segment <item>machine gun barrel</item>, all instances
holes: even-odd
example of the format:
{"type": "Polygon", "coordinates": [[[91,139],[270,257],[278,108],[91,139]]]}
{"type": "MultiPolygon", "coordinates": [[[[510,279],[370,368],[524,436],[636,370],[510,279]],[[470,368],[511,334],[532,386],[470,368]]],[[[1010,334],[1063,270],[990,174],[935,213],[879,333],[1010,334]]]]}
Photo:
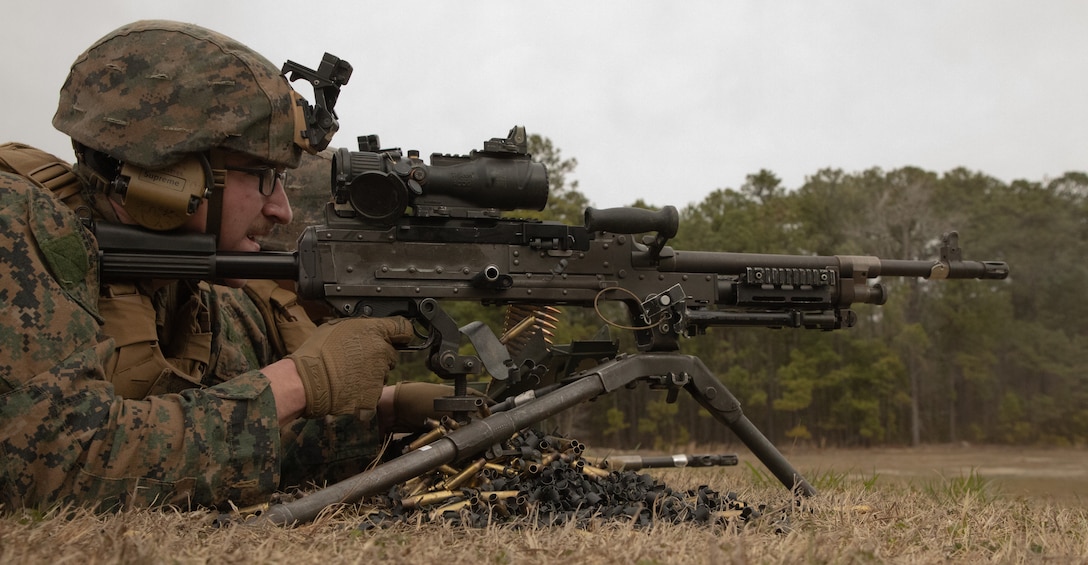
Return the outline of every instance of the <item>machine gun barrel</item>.
{"type": "MultiPolygon", "coordinates": [[[[876,278],[880,275],[931,278],[980,279],[1005,279],[1009,269],[1006,263],[995,261],[961,261],[957,232],[948,232],[942,238],[942,259],[929,261],[886,259],[870,256],[812,256],[772,254],[692,251],[676,251],[662,255],[663,240],[645,254],[648,261],[657,261],[660,271],[711,273],[723,275],[741,275],[751,266],[781,269],[813,269],[836,268],[842,276],[852,278],[859,274],[867,278],[876,278]]],[[[659,238],[668,239],[678,234],[679,216],[675,207],[667,206],[657,211],[629,208],[598,209],[588,208],[585,212],[585,228],[591,232],[610,232],[622,234],[656,232],[659,238]]]]}
{"type": "Polygon", "coordinates": [[[756,265],[767,268],[794,269],[836,268],[844,277],[862,273],[866,278],[876,278],[880,276],[896,276],[941,279],[1005,279],[1009,269],[1005,262],[991,261],[962,261],[944,262],[937,260],[911,260],[883,259],[872,256],[817,256],[695,251],[675,251],[671,257],[662,256],[658,268],[663,271],[715,273],[725,275],[743,274],[747,268],[756,265]]]}
{"type": "Polygon", "coordinates": [[[893,276],[917,276],[927,278],[974,279],[987,279],[998,280],[1007,278],[1009,272],[1007,263],[998,261],[955,261],[947,264],[948,268],[947,276],[940,276],[939,272],[933,270],[943,263],[930,264],[929,274],[924,274],[926,261],[883,259],[880,263],[880,275],[893,276]]]}

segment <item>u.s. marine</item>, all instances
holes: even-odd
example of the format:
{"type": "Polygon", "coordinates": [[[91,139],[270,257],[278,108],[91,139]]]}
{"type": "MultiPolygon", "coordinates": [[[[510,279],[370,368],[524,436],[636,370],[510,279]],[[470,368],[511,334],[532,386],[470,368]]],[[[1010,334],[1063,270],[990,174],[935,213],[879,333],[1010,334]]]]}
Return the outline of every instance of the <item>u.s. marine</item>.
{"type": "Polygon", "coordinates": [[[277,489],[361,471],[375,456],[383,435],[420,420],[439,388],[384,385],[397,356],[393,346],[412,337],[410,323],[404,319],[342,319],[315,327],[289,293],[268,282],[143,280],[103,284],[99,276],[96,240],[84,221],[133,224],[167,233],[215,233],[220,251],[256,251],[273,226],[290,222],[293,214],[283,186],[287,171],[298,166],[304,152],[320,150],[297,133],[298,111],[308,103],[268,60],[227,36],[193,25],[166,21],[140,21],[110,32],[77,58],[64,84],[53,125],[73,139],[75,165],[12,143],[0,149],[0,192],[0,459],[0,503],[5,509],[71,503],[106,509],[124,506],[250,504],[261,500],[277,489]]]}

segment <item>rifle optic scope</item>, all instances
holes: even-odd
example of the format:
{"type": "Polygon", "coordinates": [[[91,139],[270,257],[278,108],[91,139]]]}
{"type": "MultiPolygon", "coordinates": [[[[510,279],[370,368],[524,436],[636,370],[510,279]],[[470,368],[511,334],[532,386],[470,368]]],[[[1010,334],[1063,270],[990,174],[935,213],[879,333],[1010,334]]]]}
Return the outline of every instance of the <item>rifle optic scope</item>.
{"type": "Polygon", "coordinates": [[[527,150],[527,140],[524,127],[514,127],[506,139],[494,138],[485,142],[483,151],[473,150],[468,156],[432,154],[430,166],[420,160],[418,151],[410,150],[405,157],[399,149],[378,149],[378,136],[363,136],[359,138],[360,151],[337,150],[332,159],[332,193],[338,215],[357,216],[374,223],[392,225],[410,207],[414,216],[425,217],[498,218],[502,210],[542,210],[548,201],[548,180],[545,166],[533,161],[527,150]]]}

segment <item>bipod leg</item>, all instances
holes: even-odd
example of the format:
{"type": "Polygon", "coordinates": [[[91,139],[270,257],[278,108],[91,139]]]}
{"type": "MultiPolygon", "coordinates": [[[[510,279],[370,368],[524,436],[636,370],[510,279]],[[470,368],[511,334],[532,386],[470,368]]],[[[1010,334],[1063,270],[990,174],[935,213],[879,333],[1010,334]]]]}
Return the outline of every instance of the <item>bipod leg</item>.
{"type": "Polygon", "coordinates": [[[803,495],[813,495],[817,492],[789,463],[765,436],[742,414],[737,400],[697,357],[673,353],[643,353],[621,356],[573,376],[566,384],[531,401],[468,423],[420,449],[407,453],[367,471],[291,502],[275,505],[255,519],[281,525],[310,521],[328,506],[340,503],[353,503],[363,498],[381,493],[396,485],[446,464],[480,454],[496,443],[506,439],[523,429],[600,395],[623,388],[635,381],[653,376],[674,375],[714,417],[729,427],[776,477],[788,488],[803,495]]]}
{"type": "Polygon", "coordinates": [[[654,376],[669,376],[674,384],[681,385],[716,419],[731,429],[737,436],[782,484],[793,492],[808,496],[816,494],[816,490],[792,466],[770,441],[744,416],[738,400],[710,371],[701,360],[694,356],[671,353],[649,352],[618,357],[587,372],[598,372],[606,390],[611,391],[624,386],[635,378],[642,378],[654,376]]]}
{"type": "Polygon", "coordinates": [[[693,366],[689,374],[690,379],[685,387],[698,403],[708,410],[715,419],[729,427],[733,432],[780,482],[794,493],[810,497],[818,493],[815,489],[789,462],[774,445],[742,412],[739,401],[710,371],[697,357],[690,357],[693,366]]]}

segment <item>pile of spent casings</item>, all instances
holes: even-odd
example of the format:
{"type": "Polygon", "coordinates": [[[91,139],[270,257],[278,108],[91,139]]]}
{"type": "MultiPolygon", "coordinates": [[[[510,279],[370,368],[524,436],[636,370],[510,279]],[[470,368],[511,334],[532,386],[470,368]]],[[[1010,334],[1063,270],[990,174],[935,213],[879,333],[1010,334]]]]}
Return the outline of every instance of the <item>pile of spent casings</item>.
{"type": "Polygon", "coordinates": [[[575,522],[580,528],[605,521],[629,523],[639,528],[660,522],[708,524],[744,523],[759,517],[765,509],[762,505],[756,508],[738,499],[735,493],[723,494],[704,485],[694,489],[675,491],[649,475],[630,470],[610,470],[591,463],[582,457],[585,446],[578,441],[524,429],[508,441],[496,446],[461,470],[446,466],[392,488],[386,495],[369,499],[359,529],[367,530],[397,523],[419,523],[438,522],[475,527],[504,524],[534,526],[551,526],[575,522]]]}

